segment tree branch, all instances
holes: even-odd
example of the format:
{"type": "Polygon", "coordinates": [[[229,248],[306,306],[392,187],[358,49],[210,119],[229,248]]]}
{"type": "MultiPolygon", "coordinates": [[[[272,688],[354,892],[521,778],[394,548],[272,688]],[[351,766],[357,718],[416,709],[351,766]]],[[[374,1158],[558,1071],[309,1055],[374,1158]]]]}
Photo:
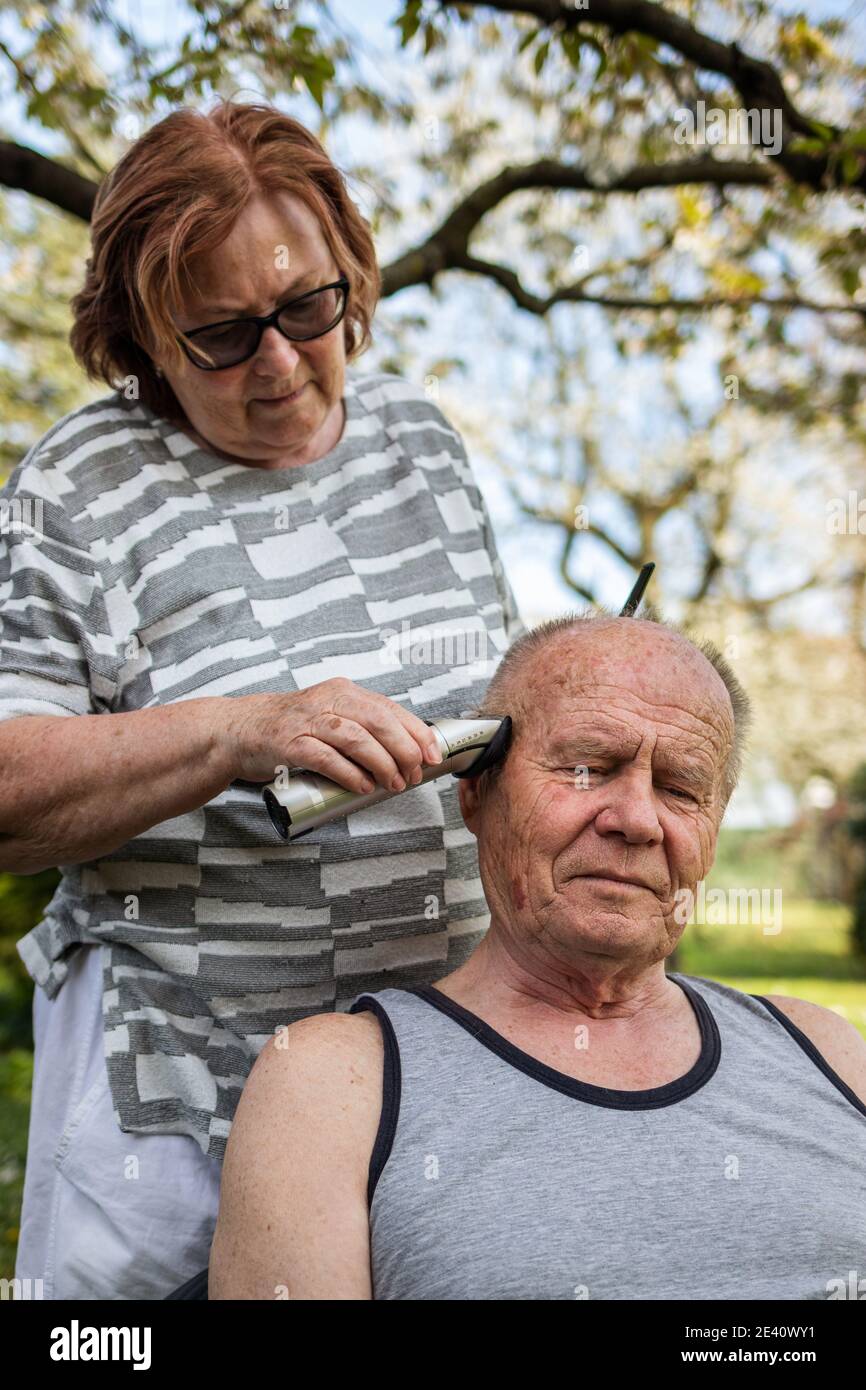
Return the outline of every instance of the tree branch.
{"type": "MultiPolygon", "coordinates": [[[[728,77],[748,108],[782,113],[782,147],[778,155],[766,150],[768,157],[777,161],[794,181],[819,190],[840,182],[832,173],[828,157],[798,153],[788,147],[796,135],[815,137],[812,121],[796,109],[786,94],[782,78],[773,65],[743,53],[736,42],[726,43],[716,40],[654,0],[592,0],[588,11],[557,0],[438,0],[442,9],[487,8],[506,14],[532,16],[542,27],[573,31],[587,24],[604,27],[615,37],[634,30],[657,40],[704,70],[728,77]]],[[[840,186],[866,188],[866,168],[853,185],[840,186]]],[[[821,122],[838,135],[839,130],[828,122],[821,122]]]]}
{"type": "MultiPolygon", "coordinates": [[[[0,41],[0,51],[15,69],[20,85],[26,88],[33,96],[40,97],[45,95],[39,89],[33,76],[22,61],[10,50],[6,44],[0,41]]],[[[87,161],[100,177],[104,177],[105,171],[72,125],[63,118],[60,122],[63,132],[81,157],[87,161]]],[[[59,26],[52,22],[49,26],[54,33],[59,32],[59,26]]]]}
{"type": "Polygon", "coordinates": [[[589,523],[585,526],[575,527],[571,519],[549,509],[538,509],[530,506],[524,501],[516,488],[510,489],[512,498],[520,512],[532,521],[556,525],[565,529],[568,537],[568,543],[562,558],[562,563],[567,564],[571,547],[579,534],[591,535],[608,546],[619,559],[630,568],[638,568],[640,561],[640,555],[629,551],[606,531],[593,523],[589,523]]]}
{"type": "MultiPolygon", "coordinates": [[[[485,214],[511,193],[534,187],[555,187],[604,194],[699,182],[767,185],[773,179],[770,170],[749,161],[719,161],[710,155],[665,166],[637,166],[609,184],[594,183],[582,169],[546,159],[523,166],[509,166],[468,195],[429,238],[382,270],[383,298],[416,283],[432,284],[437,273],[449,269],[461,269],[491,278],[506,288],[519,306],[542,316],[558,301],[594,303],[610,308],[659,310],[666,308],[699,311],[723,306],[762,303],[781,308],[810,308],[819,313],[850,312],[864,314],[863,308],[816,304],[793,297],[768,300],[755,296],[670,301],[589,294],[582,286],[602,272],[595,270],[574,285],[564,287],[543,299],[529,293],[512,270],[469,256],[467,249],[469,236],[485,214]]],[[[13,142],[0,141],[0,184],[42,197],[62,210],[89,221],[98,185],[57,161],[13,142]]]]}
{"type": "Polygon", "coordinates": [[[573,579],[568,572],[569,559],[576,535],[575,531],[570,531],[567,535],[561,556],[559,567],[561,576],[566,584],[573,590],[588,601],[594,608],[597,604],[596,595],[573,579]]]}
{"type": "Polygon", "coordinates": [[[431,284],[437,272],[453,267],[453,255],[467,255],[470,237],[485,215],[514,193],[537,188],[560,189],[604,195],[615,193],[635,193],[652,188],[667,188],[698,183],[718,185],[767,186],[773,182],[773,171],[755,161],[719,160],[709,154],[693,159],[681,160],[665,165],[639,165],[606,184],[592,180],[581,167],[547,158],[516,166],[508,165],[463,198],[435,231],[421,243],[383,269],[383,295],[389,296],[410,285],[421,283],[431,284]]]}
{"type": "Polygon", "coordinates": [[[98,185],[60,162],[14,142],[0,141],[0,182],[8,188],[19,189],[44,199],[60,209],[86,221],[90,220],[98,185]]]}
{"type": "Polygon", "coordinates": [[[823,581],[820,572],[815,572],[807,579],[785,590],[779,592],[767,598],[760,599],[753,596],[740,596],[737,601],[744,610],[755,616],[764,617],[774,605],[796,596],[811,588],[819,585],[823,581]]]}
{"type": "Polygon", "coordinates": [[[866,309],[863,305],[822,303],[791,296],[768,297],[755,294],[672,299],[593,294],[584,290],[582,281],[561,287],[545,297],[536,296],[525,288],[514,271],[509,268],[474,257],[457,255],[452,258],[449,268],[479,274],[500,284],[512,297],[518,306],[537,315],[544,315],[558,302],[580,302],[621,310],[679,311],[702,312],[723,307],[748,307],[759,305],[774,309],[806,309],[819,314],[854,313],[866,320],[866,309]]]}
{"type": "Polygon", "coordinates": [[[508,166],[465,196],[430,236],[382,270],[383,298],[416,283],[431,285],[438,274],[449,269],[461,269],[496,281],[510,294],[518,306],[543,317],[556,302],[585,302],[620,310],[664,310],[701,312],[722,307],[748,307],[755,305],[787,310],[804,308],[820,314],[849,313],[866,316],[862,305],[820,303],[791,296],[768,298],[758,295],[716,296],[679,300],[588,293],[584,285],[602,272],[595,271],[543,298],[529,292],[512,269],[471,256],[468,249],[470,238],[484,216],[510,195],[532,188],[549,188],[607,194],[700,183],[768,186],[774,179],[773,171],[753,161],[722,161],[709,154],[696,158],[663,165],[638,165],[606,185],[591,180],[582,168],[545,158],[520,166],[508,166]]]}

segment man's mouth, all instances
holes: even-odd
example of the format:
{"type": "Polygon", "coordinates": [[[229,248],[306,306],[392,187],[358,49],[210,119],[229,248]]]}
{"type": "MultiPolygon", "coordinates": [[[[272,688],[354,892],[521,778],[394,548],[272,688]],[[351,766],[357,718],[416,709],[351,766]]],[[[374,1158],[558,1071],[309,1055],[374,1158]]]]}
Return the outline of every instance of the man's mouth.
{"type": "Polygon", "coordinates": [[[614,874],[583,874],[577,876],[580,878],[585,878],[608,883],[615,883],[627,887],[642,889],[647,889],[648,885],[642,881],[637,880],[614,874]]]}

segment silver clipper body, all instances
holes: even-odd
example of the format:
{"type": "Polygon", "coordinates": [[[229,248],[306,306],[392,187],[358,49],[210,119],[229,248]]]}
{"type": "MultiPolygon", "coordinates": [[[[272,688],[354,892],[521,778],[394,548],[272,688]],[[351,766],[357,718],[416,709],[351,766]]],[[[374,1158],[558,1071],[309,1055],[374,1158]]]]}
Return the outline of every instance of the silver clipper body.
{"type": "MultiPolygon", "coordinates": [[[[263,789],[263,796],[270,818],[282,839],[293,840],[332,821],[402,793],[379,787],[367,794],[354,793],[318,773],[298,770],[276,780],[263,789]]],[[[420,785],[449,774],[459,777],[478,774],[504,757],[511,735],[511,718],[465,719],[448,717],[426,722],[434,731],[443,758],[439,764],[423,765],[420,785]]]]}

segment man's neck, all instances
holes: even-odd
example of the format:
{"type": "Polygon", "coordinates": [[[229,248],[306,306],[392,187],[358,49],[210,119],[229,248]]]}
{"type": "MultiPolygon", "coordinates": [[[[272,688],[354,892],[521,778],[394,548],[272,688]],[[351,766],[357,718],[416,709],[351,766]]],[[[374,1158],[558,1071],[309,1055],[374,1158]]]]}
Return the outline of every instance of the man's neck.
{"type": "Polygon", "coordinates": [[[523,1018],[528,1024],[567,1017],[577,1020],[635,1019],[666,1013],[670,1007],[678,1011],[682,992],[667,978],[663,961],[631,961],[598,954],[578,956],[568,961],[557,961],[540,951],[536,943],[524,948],[506,939],[493,925],[468,962],[436,983],[436,988],[471,1011],[523,1018]]]}

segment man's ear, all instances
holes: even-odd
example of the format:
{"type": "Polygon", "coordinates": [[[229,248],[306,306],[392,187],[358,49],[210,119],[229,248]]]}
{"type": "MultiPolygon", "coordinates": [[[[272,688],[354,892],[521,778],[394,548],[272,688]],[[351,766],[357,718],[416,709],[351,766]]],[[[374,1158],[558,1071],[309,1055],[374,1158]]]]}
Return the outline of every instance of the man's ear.
{"type": "Polygon", "coordinates": [[[476,777],[465,777],[457,779],[459,802],[464,821],[472,833],[476,835],[475,822],[481,805],[482,797],[480,786],[484,773],[476,777]]]}

